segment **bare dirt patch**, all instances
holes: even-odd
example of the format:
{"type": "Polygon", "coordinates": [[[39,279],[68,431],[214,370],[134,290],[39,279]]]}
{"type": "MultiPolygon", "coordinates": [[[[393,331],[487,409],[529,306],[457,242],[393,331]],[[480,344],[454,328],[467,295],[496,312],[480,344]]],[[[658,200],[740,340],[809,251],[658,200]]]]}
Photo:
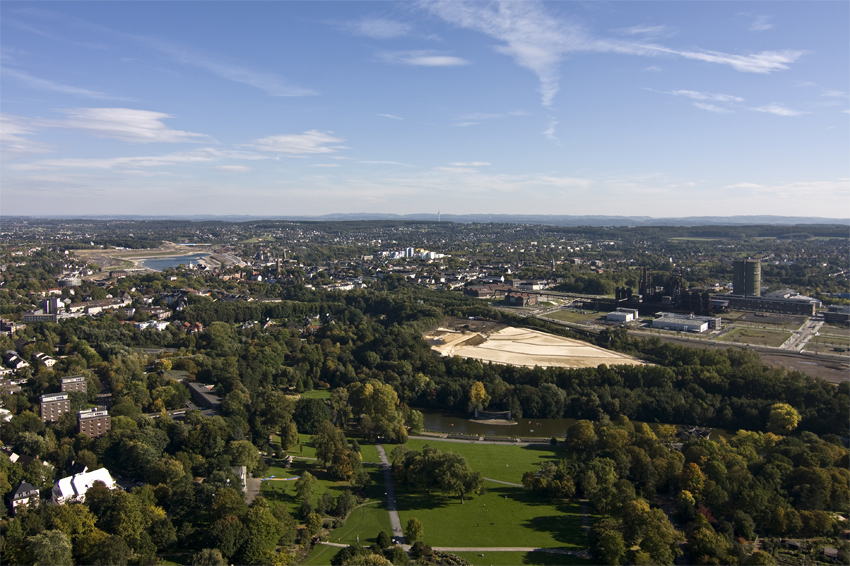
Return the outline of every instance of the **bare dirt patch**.
{"type": "MultiPolygon", "coordinates": [[[[531,367],[596,367],[602,364],[615,365],[625,364],[638,365],[645,363],[635,358],[608,350],[580,341],[553,335],[534,330],[502,326],[498,329],[488,328],[488,332],[457,331],[450,337],[447,333],[441,336],[443,343],[431,345],[434,349],[444,355],[455,355],[508,365],[531,367]]],[[[426,335],[426,340],[433,337],[426,335]]]]}

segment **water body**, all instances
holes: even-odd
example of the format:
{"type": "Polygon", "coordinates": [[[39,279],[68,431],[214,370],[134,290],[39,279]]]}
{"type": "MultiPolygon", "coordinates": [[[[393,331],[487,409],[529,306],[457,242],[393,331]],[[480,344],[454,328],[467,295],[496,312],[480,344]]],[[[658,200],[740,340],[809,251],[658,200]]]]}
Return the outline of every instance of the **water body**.
{"type": "Polygon", "coordinates": [[[555,437],[564,438],[567,430],[577,420],[570,418],[548,419],[537,419],[531,418],[519,419],[515,425],[491,425],[471,422],[467,419],[436,412],[423,412],[425,430],[449,433],[521,437],[555,437]]]}
{"type": "Polygon", "coordinates": [[[140,264],[146,268],[158,271],[173,267],[177,267],[181,264],[187,265],[190,263],[197,264],[199,260],[210,256],[210,253],[197,253],[191,255],[169,256],[141,259],[140,264]]]}

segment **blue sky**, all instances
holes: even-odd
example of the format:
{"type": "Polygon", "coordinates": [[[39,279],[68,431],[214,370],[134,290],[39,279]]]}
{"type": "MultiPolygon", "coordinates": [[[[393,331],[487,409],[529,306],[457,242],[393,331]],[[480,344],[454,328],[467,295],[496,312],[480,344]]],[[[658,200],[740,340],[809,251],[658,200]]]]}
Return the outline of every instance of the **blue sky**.
{"type": "Polygon", "coordinates": [[[0,2],[0,86],[2,151],[0,209],[3,215],[78,214],[197,214],[312,215],[355,212],[424,213],[594,214],[668,216],[764,214],[850,218],[850,2],[457,2],[15,2],[0,2]]]}

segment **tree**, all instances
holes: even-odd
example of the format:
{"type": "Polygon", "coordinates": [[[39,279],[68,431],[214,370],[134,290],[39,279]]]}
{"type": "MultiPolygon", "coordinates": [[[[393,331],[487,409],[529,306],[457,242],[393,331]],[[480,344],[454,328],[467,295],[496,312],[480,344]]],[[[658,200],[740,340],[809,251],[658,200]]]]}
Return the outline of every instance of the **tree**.
{"type": "Polygon", "coordinates": [[[571,449],[581,451],[593,449],[597,440],[592,421],[586,420],[579,420],[568,429],[567,434],[566,443],[571,449]]]}
{"type": "Polygon", "coordinates": [[[293,417],[299,431],[306,434],[315,434],[322,423],[330,421],[330,414],[327,403],[323,399],[307,398],[302,398],[297,401],[293,417]]]}
{"type": "Polygon", "coordinates": [[[408,522],[405,528],[405,539],[408,544],[412,544],[421,539],[424,535],[424,527],[419,519],[415,518],[411,518],[408,522]]]}
{"type": "Polygon", "coordinates": [[[484,409],[489,403],[490,397],[487,393],[483,383],[480,381],[475,381],[470,388],[469,393],[470,402],[469,403],[469,410],[471,411],[484,409]]]}
{"type": "Polygon", "coordinates": [[[295,489],[298,500],[302,502],[311,500],[313,495],[314,490],[317,484],[316,478],[310,473],[305,471],[295,483],[295,489]]]}
{"type": "Polygon", "coordinates": [[[799,412],[790,405],[783,403],[775,403],[771,408],[767,423],[768,431],[784,435],[793,431],[798,425],[801,419],[799,412]]]}
{"type": "Polygon", "coordinates": [[[217,548],[213,549],[204,549],[192,556],[192,566],[227,566],[228,563],[217,548]]]}
{"type": "Polygon", "coordinates": [[[378,533],[377,539],[377,544],[383,549],[390,547],[392,543],[390,534],[383,530],[378,533]]]}
{"type": "Polygon", "coordinates": [[[259,463],[260,459],[260,455],[258,450],[250,441],[244,440],[229,441],[227,452],[231,459],[231,464],[235,466],[246,466],[249,472],[254,471],[259,463]]]}
{"type": "Polygon", "coordinates": [[[49,530],[27,538],[29,552],[32,557],[32,564],[35,566],[73,566],[74,562],[72,554],[72,546],[70,541],[67,536],[58,530],[49,530]]]}
{"type": "Polygon", "coordinates": [[[284,532],[281,526],[270,510],[266,501],[262,498],[257,498],[248,512],[245,521],[245,530],[248,534],[246,540],[237,553],[238,561],[245,564],[264,564],[269,553],[274,550],[278,541],[284,532]]]}

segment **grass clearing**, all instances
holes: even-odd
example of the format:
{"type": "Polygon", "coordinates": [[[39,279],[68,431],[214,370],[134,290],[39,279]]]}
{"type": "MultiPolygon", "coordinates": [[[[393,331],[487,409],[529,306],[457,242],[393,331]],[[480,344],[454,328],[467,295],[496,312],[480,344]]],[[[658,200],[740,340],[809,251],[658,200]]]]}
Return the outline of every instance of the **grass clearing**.
{"type": "Polygon", "coordinates": [[[511,566],[526,565],[549,566],[579,566],[593,564],[589,560],[573,556],[540,552],[456,552],[451,554],[459,556],[474,566],[511,566]]]}
{"type": "MultiPolygon", "coordinates": [[[[425,445],[444,451],[456,453],[465,457],[473,469],[479,472],[485,477],[515,483],[521,483],[523,473],[529,470],[536,470],[546,461],[558,462],[559,456],[554,448],[546,445],[540,445],[518,446],[509,444],[497,445],[410,439],[406,445],[410,450],[421,451],[425,445]]],[[[494,484],[488,483],[485,487],[494,484]]]]}
{"type": "Polygon", "coordinates": [[[305,391],[300,394],[301,398],[310,399],[331,399],[331,391],[328,389],[315,389],[313,390],[305,391]]]}
{"type": "Polygon", "coordinates": [[[778,347],[791,337],[792,333],[784,331],[779,331],[753,327],[748,327],[744,328],[736,328],[716,340],[722,342],[733,342],[778,347]]]}
{"type": "Polygon", "coordinates": [[[379,454],[375,445],[367,444],[360,444],[362,461],[365,463],[380,463],[380,459],[379,454]]]}
{"type": "Polygon", "coordinates": [[[404,487],[397,487],[397,501],[402,525],[415,516],[424,526],[424,541],[431,546],[514,546],[544,548],[586,548],[588,544],[582,525],[582,519],[579,503],[570,501],[559,504],[550,503],[523,489],[505,486],[493,487],[487,484],[484,494],[461,503],[460,499],[434,494],[408,492],[404,487]]]}
{"type": "Polygon", "coordinates": [[[568,310],[559,310],[545,315],[547,318],[580,324],[587,324],[600,323],[605,321],[605,315],[600,313],[595,313],[590,311],[568,310]]]}
{"type": "MultiPolygon", "coordinates": [[[[314,461],[296,460],[289,470],[276,465],[270,466],[265,478],[292,478],[301,476],[306,470],[317,478],[318,482],[314,492],[313,500],[314,504],[324,492],[329,491],[335,498],[345,490],[357,491],[346,481],[339,481],[331,479],[325,470],[319,468],[314,461]]],[[[268,500],[271,506],[285,505],[288,511],[293,514],[297,513],[300,502],[296,499],[295,488],[296,480],[282,481],[275,479],[262,482],[260,494],[268,500]]],[[[383,476],[379,469],[368,469],[371,481],[364,489],[364,496],[368,499],[378,499],[384,495],[383,476]]]]}

